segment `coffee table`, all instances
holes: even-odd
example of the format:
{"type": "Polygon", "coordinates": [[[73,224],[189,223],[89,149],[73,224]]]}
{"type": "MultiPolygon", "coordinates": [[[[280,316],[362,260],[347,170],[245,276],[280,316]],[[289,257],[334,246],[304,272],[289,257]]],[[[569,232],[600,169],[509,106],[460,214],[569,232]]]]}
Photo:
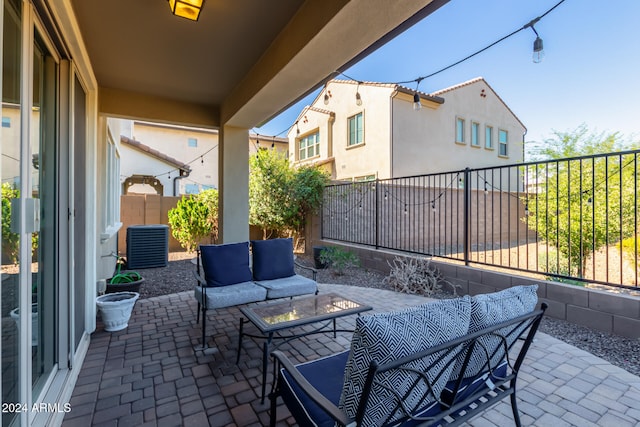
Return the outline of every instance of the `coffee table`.
{"type": "Polygon", "coordinates": [[[336,319],[347,316],[372,310],[371,306],[365,305],[341,296],[335,293],[328,293],[313,296],[247,305],[239,308],[243,315],[259,330],[262,335],[252,335],[244,332],[245,318],[240,319],[238,352],[236,363],[239,362],[243,336],[266,339],[263,345],[262,376],[262,389],[261,402],[264,403],[269,351],[274,339],[282,340],[278,346],[295,339],[312,334],[333,332],[335,338],[337,332],[352,332],[348,330],[336,330],[336,319]],[[311,331],[303,331],[299,333],[281,333],[289,329],[322,322],[319,326],[311,331]]]}

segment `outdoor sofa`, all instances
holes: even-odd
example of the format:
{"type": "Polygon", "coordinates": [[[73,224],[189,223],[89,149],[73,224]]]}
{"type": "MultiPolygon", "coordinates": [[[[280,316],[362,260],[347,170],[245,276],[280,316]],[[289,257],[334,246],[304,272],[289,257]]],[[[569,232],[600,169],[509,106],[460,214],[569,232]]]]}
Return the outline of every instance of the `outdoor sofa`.
{"type": "Polygon", "coordinates": [[[273,352],[275,377],[271,394],[270,426],[275,426],[277,399],[281,397],[298,424],[306,426],[371,426],[458,425],[510,395],[515,425],[520,425],[516,399],[516,381],[519,370],[546,308],[546,304],[536,311],[537,285],[515,287],[496,293],[436,301],[394,312],[364,315],[357,318],[350,350],[301,364],[295,365],[280,351],[273,352]]]}
{"type": "Polygon", "coordinates": [[[295,262],[293,251],[293,243],[291,237],[274,239],[216,245],[200,245],[198,251],[196,276],[197,280],[194,296],[198,304],[197,311],[197,323],[202,311],[202,347],[206,348],[206,315],[207,310],[234,306],[271,299],[290,297],[317,293],[316,270],[295,262]],[[311,271],[312,279],[296,274],[294,268],[296,266],[311,271]],[[202,261],[202,271],[205,276],[201,275],[200,261],[202,261]]]}

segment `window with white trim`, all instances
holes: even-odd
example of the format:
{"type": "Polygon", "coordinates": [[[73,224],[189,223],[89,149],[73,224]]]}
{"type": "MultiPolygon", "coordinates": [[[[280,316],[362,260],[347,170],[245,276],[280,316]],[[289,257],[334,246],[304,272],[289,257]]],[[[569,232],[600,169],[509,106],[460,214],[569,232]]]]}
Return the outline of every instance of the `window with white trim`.
{"type": "Polygon", "coordinates": [[[465,120],[462,118],[456,118],[456,138],[455,142],[457,143],[464,144],[465,142],[465,130],[464,132],[465,124],[465,120]]]}
{"type": "Polygon", "coordinates": [[[485,129],[485,148],[493,150],[494,149],[493,142],[493,127],[486,124],[485,129]]]}
{"type": "Polygon", "coordinates": [[[480,130],[480,124],[477,122],[472,121],[471,124],[471,146],[480,147],[479,134],[480,130]]]}
{"type": "Polygon", "coordinates": [[[359,113],[355,115],[348,118],[348,146],[352,146],[357,145],[364,143],[363,126],[363,113],[359,113]]]}
{"type": "Polygon", "coordinates": [[[319,145],[319,132],[315,132],[315,133],[305,136],[299,140],[299,155],[298,160],[303,160],[317,156],[320,154],[319,145]]]}
{"type": "Polygon", "coordinates": [[[499,132],[499,150],[498,155],[506,157],[508,154],[508,132],[505,130],[500,129],[499,132]]]}
{"type": "Polygon", "coordinates": [[[107,140],[106,167],[106,202],[105,206],[106,210],[106,230],[120,227],[120,197],[121,193],[120,182],[120,154],[110,134],[107,140]]]}

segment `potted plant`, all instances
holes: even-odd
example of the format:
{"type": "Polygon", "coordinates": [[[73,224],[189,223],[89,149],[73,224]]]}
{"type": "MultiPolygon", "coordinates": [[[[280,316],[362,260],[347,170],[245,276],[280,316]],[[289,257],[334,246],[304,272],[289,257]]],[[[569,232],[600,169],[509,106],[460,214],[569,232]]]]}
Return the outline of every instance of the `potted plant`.
{"type": "Polygon", "coordinates": [[[116,267],[115,275],[109,279],[107,279],[106,293],[108,294],[118,292],[138,292],[141,285],[144,281],[144,279],[137,271],[121,271],[126,262],[123,257],[118,256],[116,267]]]}
{"type": "Polygon", "coordinates": [[[96,298],[96,304],[101,316],[106,331],[112,332],[121,330],[126,328],[136,301],[139,297],[139,293],[126,291],[102,295],[96,298]]]}

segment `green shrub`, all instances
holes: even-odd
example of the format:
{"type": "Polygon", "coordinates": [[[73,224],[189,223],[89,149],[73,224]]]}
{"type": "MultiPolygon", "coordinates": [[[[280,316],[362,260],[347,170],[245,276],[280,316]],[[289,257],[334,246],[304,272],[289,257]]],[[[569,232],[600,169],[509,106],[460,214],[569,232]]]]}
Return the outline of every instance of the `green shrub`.
{"type": "Polygon", "coordinates": [[[336,275],[343,275],[346,268],[359,267],[360,265],[360,261],[358,257],[355,253],[336,247],[328,247],[321,250],[319,260],[329,268],[334,269],[336,275]]]}
{"type": "Polygon", "coordinates": [[[199,242],[208,236],[213,244],[217,241],[218,233],[218,192],[214,189],[208,189],[196,195],[185,196],[177,203],[176,207],[168,212],[168,220],[171,227],[173,237],[188,251],[192,252],[196,250],[199,242]]]}

